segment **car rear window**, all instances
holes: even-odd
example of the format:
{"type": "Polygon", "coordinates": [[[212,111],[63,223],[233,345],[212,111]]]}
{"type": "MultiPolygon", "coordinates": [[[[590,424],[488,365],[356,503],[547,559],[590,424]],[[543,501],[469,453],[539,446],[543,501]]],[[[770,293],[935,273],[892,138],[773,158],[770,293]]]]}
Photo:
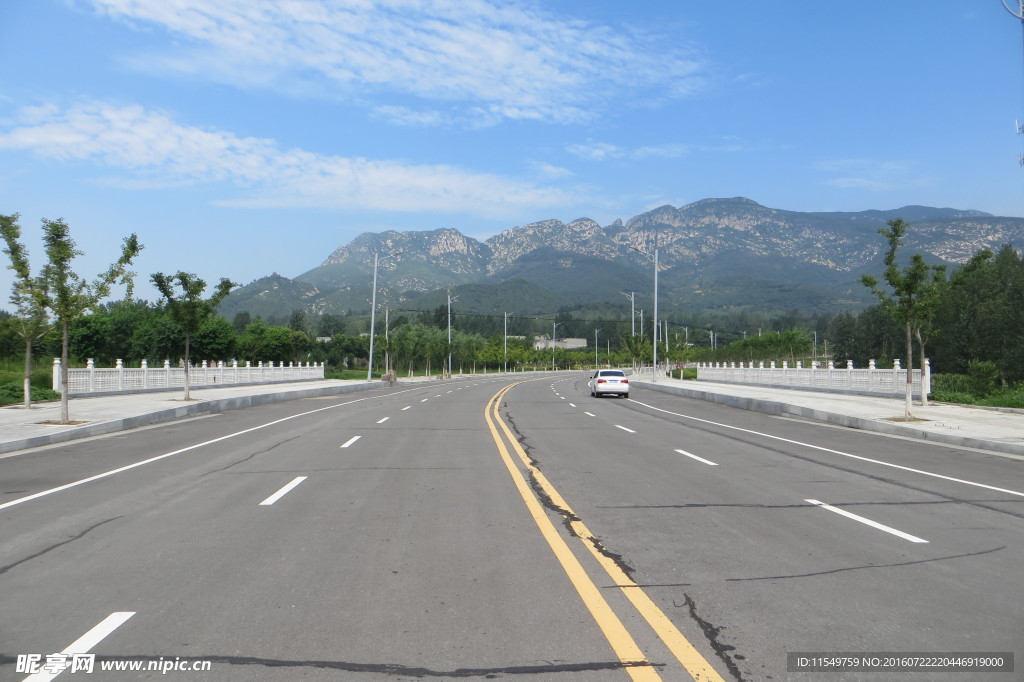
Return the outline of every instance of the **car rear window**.
{"type": "Polygon", "coordinates": [[[624,372],[619,370],[603,370],[600,372],[600,376],[625,376],[624,372]]]}

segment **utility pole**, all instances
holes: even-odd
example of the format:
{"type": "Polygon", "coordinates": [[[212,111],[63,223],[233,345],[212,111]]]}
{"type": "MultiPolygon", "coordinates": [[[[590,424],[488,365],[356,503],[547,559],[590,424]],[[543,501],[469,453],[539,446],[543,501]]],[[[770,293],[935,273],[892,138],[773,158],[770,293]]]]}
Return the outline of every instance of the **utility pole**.
{"type": "Polygon", "coordinates": [[[598,333],[602,329],[595,329],[595,372],[599,368],[598,349],[598,333]]]}

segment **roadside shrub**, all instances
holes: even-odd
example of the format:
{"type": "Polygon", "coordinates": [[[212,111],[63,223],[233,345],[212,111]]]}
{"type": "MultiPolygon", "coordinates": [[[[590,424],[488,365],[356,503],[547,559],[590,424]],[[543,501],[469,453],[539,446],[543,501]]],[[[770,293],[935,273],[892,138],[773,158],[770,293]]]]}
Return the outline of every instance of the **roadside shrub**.
{"type": "Polygon", "coordinates": [[[1000,379],[1000,375],[998,367],[995,362],[989,361],[972,361],[968,362],[968,373],[970,388],[970,392],[979,398],[983,398],[993,393],[998,386],[1000,379]]]}
{"type": "MultiPolygon", "coordinates": [[[[23,386],[19,383],[7,383],[0,385],[0,404],[15,404],[24,401],[23,386]]],[[[41,388],[33,385],[31,390],[32,402],[38,401],[55,400],[60,398],[60,394],[48,388],[41,388]]]]}
{"type": "Polygon", "coordinates": [[[975,396],[969,393],[943,390],[933,390],[930,394],[930,399],[939,402],[963,404],[974,404],[976,400],[975,396]]]}
{"type": "Polygon", "coordinates": [[[932,376],[932,393],[933,397],[940,392],[944,394],[951,393],[970,394],[972,393],[970,380],[968,376],[960,374],[936,374],[932,376]]]}
{"type": "Polygon", "coordinates": [[[997,390],[982,400],[978,401],[979,405],[998,407],[1003,407],[1020,409],[1024,409],[1024,387],[1019,386],[1013,389],[1008,388],[997,390]]]}

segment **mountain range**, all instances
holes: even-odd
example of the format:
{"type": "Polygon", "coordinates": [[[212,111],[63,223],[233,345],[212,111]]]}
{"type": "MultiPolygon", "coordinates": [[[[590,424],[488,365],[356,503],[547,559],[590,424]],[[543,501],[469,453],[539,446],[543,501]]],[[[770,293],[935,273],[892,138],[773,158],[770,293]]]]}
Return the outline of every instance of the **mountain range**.
{"type": "Polygon", "coordinates": [[[636,291],[638,307],[651,300],[654,250],[659,266],[659,305],[668,310],[749,306],[764,311],[799,309],[810,313],[863,307],[872,300],[858,280],[863,273],[879,274],[885,241],[878,231],[890,220],[903,217],[910,225],[903,253],[922,253],[930,263],[962,264],[980,249],[1024,244],[1024,218],[997,217],[980,211],[911,206],[885,211],[811,213],[768,208],[746,198],[707,199],[679,207],[666,205],[605,227],[585,217],[569,222],[547,220],[514,227],[481,242],[450,228],[427,231],[364,233],[338,248],[319,265],[291,279],[276,274],[259,279],[233,292],[220,306],[225,316],[244,310],[255,316],[286,316],[296,308],[311,314],[368,313],[375,251],[378,255],[378,302],[407,309],[429,310],[446,301],[445,288],[460,296],[460,310],[478,312],[549,313],[593,303],[623,300],[620,291],[636,291]]]}

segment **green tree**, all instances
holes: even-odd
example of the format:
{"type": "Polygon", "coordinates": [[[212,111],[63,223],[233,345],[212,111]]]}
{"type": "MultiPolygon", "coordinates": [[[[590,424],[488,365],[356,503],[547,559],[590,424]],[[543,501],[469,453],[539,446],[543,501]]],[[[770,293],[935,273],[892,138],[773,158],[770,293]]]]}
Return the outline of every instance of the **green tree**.
{"type": "Polygon", "coordinates": [[[216,307],[229,293],[234,284],[228,279],[222,277],[210,299],[204,299],[203,294],[206,288],[206,282],[193,274],[180,271],[172,276],[167,276],[162,273],[154,273],[150,279],[164,298],[167,315],[181,328],[184,335],[184,400],[190,400],[190,347],[192,336],[198,332],[203,322],[216,313],[216,307]]]}
{"type": "Polygon", "coordinates": [[[113,331],[112,321],[107,315],[101,313],[87,314],[73,321],[69,328],[69,356],[80,361],[92,357],[100,366],[111,366],[115,359],[111,350],[111,338],[113,331]]]}
{"type": "Polygon", "coordinates": [[[649,356],[652,354],[652,346],[648,336],[641,334],[629,335],[622,337],[622,346],[630,357],[635,371],[640,360],[649,356]]]}
{"type": "Polygon", "coordinates": [[[1004,245],[997,254],[984,249],[952,274],[948,290],[936,315],[936,363],[942,372],[966,373],[972,361],[994,361],[1004,382],[1024,380],[1024,309],[1024,262],[1011,245],[1004,245]]]}
{"type": "Polygon", "coordinates": [[[268,327],[263,338],[262,355],[259,359],[266,361],[274,361],[281,362],[294,357],[295,351],[292,330],[284,326],[268,327]]]}
{"type": "Polygon", "coordinates": [[[288,326],[293,331],[306,331],[306,312],[300,309],[295,309],[291,311],[288,326]]]}
{"type": "Polygon", "coordinates": [[[318,325],[317,336],[322,337],[332,337],[344,333],[345,322],[343,317],[334,315],[326,312],[321,318],[318,325]]]}
{"type": "Polygon", "coordinates": [[[131,334],[128,354],[136,360],[149,359],[154,361],[169,360],[180,355],[183,349],[183,343],[180,328],[176,325],[162,313],[149,316],[142,320],[131,334]]]}
{"type": "Polygon", "coordinates": [[[915,332],[921,343],[921,329],[931,322],[945,286],[945,266],[928,266],[921,254],[915,254],[911,257],[909,266],[901,270],[897,262],[897,252],[902,245],[909,226],[902,218],[888,221],[889,229],[881,228],[878,233],[885,237],[888,244],[888,250],[884,259],[886,267],[884,278],[893,291],[890,293],[880,288],[877,278],[865,274],[860,281],[879,298],[882,305],[895,321],[904,326],[906,350],[906,369],[907,373],[905,403],[905,418],[911,420],[913,352],[913,340],[915,332]]]}
{"type": "Polygon", "coordinates": [[[48,293],[47,306],[56,318],[61,335],[61,423],[70,423],[68,397],[69,325],[110,295],[110,289],[117,281],[127,287],[126,298],[131,298],[134,273],[129,271],[128,267],[143,247],[134,233],[123,240],[120,258],[91,283],[86,282],[72,268],[72,262],[76,256],[82,255],[71,238],[69,227],[62,219],[48,220],[42,220],[47,261],[41,274],[42,285],[48,293]]]}
{"type": "Polygon", "coordinates": [[[222,317],[218,315],[205,319],[193,338],[192,347],[196,356],[204,359],[226,361],[234,355],[237,345],[237,335],[232,324],[222,317]]]}
{"type": "Polygon", "coordinates": [[[263,353],[264,340],[269,326],[260,318],[258,317],[247,325],[244,331],[238,340],[238,350],[240,355],[248,361],[253,363],[257,362],[262,357],[263,353]]]}
{"type": "Polygon", "coordinates": [[[303,362],[307,361],[307,355],[312,349],[312,341],[304,330],[293,330],[291,334],[291,342],[293,355],[296,362],[303,362]]]}
{"type": "Polygon", "coordinates": [[[49,298],[46,279],[32,276],[27,251],[20,242],[21,230],[18,220],[18,214],[0,215],[0,233],[6,244],[4,251],[9,257],[11,261],[10,269],[14,270],[15,280],[12,285],[11,303],[15,306],[18,312],[13,328],[24,341],[24,374],[23,379],[24,405],[26,409],[31,409],[31,377],[33,344],[47,334],[51,328],[47,313],[49,298]]]}
{"type": "Polygon", "coordinates": [[[235,314],[232,324],[237,334],[243,334],[248,325],[253,321],[251,314],[247,311],[240,311],[235,314]]]}

